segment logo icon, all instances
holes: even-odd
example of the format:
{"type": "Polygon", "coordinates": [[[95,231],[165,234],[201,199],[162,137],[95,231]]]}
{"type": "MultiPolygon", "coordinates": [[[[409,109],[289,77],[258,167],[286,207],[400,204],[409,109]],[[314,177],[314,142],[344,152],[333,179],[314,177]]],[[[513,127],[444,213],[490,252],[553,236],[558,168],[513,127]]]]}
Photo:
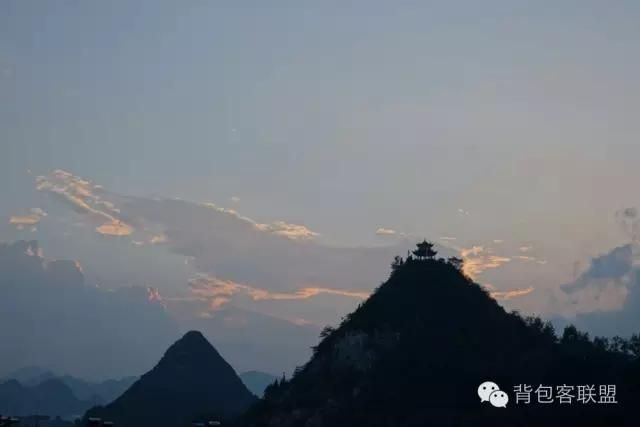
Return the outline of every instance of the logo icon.
{"type": "Polygon", "coordinates": [[[477,392],[482,402],[489,402],[492,406],[506,408],[509,398],[506,392],[500,390],[499,386],[495,383],[490,381],[486,381],[481,384],[478,388],[477,392]]]}

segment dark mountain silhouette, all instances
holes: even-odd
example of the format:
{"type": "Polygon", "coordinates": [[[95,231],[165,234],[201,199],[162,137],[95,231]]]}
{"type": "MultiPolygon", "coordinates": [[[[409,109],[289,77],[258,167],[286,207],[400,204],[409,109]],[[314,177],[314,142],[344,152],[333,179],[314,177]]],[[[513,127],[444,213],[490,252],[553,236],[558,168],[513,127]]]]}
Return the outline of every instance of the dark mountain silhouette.
{"type": "Polygon", "coordinates": [[[200,416],[214,417],[224,419],[240,414],[254,402],[255,398],[245,386],[232,368],[199,331],[190,331],[169,348],[156,366],[137,381],[120,397],[107,406],[94,408],[87,412],[85,417],[97,417],[115,422],[117,426],[127,427],[164,426],[184,426],[200,416]]]}
{"type": "Polygon", "coordinates": [[[48,379],[36,385],[30,386],[25,386],[15,380],[10,380],[0,384],[0,413],[15,416],[42,415],[68,417],[79,416],[91,406],[91,402],[78,399],[67,385],[58,379],[48,379]]]}
{"type": "Polygon", "coordinates": [[[579,425],[596,426],[637,425],[635,406],[640,400],[640,341],[637,335],[630,340],[591,339],[571,326],[558,339],[551,324],[534,317],[524,318],[516,313],[508,313],[480,287],[462,273],[460,259],[436,259],[431,246],[423,244],[405,259],[395,258],[389,279],[337,327],[325,329],[310,361],[298,369],[290,380],[281,379],[268,387],[264,398],[237,422],[245,427],[386,426],[490,426],[579,425]],[[600,385],[616,385],[616,404],[577,403],[575,396],[572,404],[539,404],[533,392],[530,404],[516,403],[514,387],[519,385],[548,386],[569,385],[595,385],[597,395],[600,385]],[[505,410],[480,401],[477,392],[479,384],[489,380],[498,384],[512,398],[505,410]]]}
{"type": "Polygon", "coordinates": [[[88,381],[68,375],[64,375],[60,376],[46,369],[33,366],[20,368],[5,377],[4,381],[17,380],[22,386],[36,386],[48,380],[56,379],[68,386],[72,391],[74,396],[83,401],[92,402],[94,405],[110,403],[118,397],[136,381],[138,377],[127,377],[120,379],[113,379],[101,381],[88,381]]]}
{"type": "Polygon", "coordinates": [[[268,373],[257,371],[248,371],[240,374],[240,378],[248,389],[254,394],[259,397],[263,396],[265,389],[278,378],[268,373]]]}
{"type": "Polygon", "coordinates": [[[56,377],[54,373],[49,370],[36,366],[26,366],[12,372],[4,377],[2,381],[16,380],[21,384],[27,386],[31,386],[39,384],[44,381],[56,377]]]}

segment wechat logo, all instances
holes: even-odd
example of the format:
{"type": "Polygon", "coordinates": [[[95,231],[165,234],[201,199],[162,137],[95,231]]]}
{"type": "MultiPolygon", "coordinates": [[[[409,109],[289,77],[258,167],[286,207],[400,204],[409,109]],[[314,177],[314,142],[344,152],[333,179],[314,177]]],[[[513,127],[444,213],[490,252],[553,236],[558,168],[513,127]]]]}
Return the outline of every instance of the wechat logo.
{"type": "Polygon", "coordinates": [[[499,386],[495,383],[490,381],[486,381],[481,384],[478,388],[477,392],[482,402],[489,402],[492,406],[497,407],[506,408],[509,398],[506,392],[500,390],[499,386]]]}

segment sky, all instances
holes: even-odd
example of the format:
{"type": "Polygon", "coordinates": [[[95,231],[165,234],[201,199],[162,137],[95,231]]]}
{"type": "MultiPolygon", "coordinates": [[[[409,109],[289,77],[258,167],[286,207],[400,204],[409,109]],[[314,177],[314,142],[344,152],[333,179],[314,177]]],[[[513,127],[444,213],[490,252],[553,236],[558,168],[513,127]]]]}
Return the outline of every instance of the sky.
{"type": "MultiPolygon", "coordinates": [[[[620,229],[618,211],[640,205],[639,131],[640,76],[640,4],[632,1],[452,1],[255,2],[247,1],[189,2],[160,1],[48,2],[7,0],[0,4],[0,216],[7,219],[43,207],[42,192],[36,191],[36,178],[62,169],[122,196],[178,198],[195,203],[211,202],[250,218],[257,230],[283,235],[282,224],[302,225],[325,247],[370,248],[426,237],[490,265],[481,282],[498,291],[537,289],[526,298],[514,300],[517,309],[553,314],[577,311],[548,296],[550,292],[588,272],[591,259],[629,242],[629,235],[620,229]]],[[[79,258],[101,245],[86,237],[74,238],[74,246],[51,243],[55,225],[44,235],[33,234],[52,255],[79,258]]],[[[1,240],[23,239],[5,226],[1,240]]],[[[212,270],[200,264],[197,274],[212,270]]]]}

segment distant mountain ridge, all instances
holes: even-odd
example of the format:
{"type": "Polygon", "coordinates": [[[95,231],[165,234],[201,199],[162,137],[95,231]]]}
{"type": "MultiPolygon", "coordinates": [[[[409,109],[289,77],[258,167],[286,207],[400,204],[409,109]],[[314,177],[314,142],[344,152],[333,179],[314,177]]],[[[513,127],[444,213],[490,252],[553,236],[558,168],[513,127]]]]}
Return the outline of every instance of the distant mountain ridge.
{"type": "Polygon", "coordinates": [[[92,382],[83,380],[69,375],[60,377],[61,381],[70,387],[79,399],[90,400],[97,404],[106,404],[111,402],[117,398],[136,381],[138,377],[131,376],[118,379],[111,379],[98,382],[92,382]]]}
{"type": "Polygon", "coordinates": [[[222,357],[200,332],[190,331],[170,347],[155,367],[141,377],[115,401],[105,406],[93,408],[85,414],[85,418],[97,417],[114,422],[117,426],[128,427],[152,426],[157,427],[169,427],[187,425],[199,417],[229,419],[243,413],[257,399],[246,387],[230,365],[222,357]]]}
{"type": "Polygon", "coordinates": [[[36,366],[25,366],[10,373],[4,376],[0,381],[16,380],[23,385],[29,386],[36,385],[46,380],[56,376],[54,373],[47,369],[36,366]]]}
{"type": "Polygon", "coordinates": [[[48,380],[57,380],[63,383],[70,388],[73,394],[78,400],[91,402],[93,405],[110,403],[122,394],[138,377],[127,377],[120,379],[112,379],[101,381],[89,381],[68,375],[58,375],[51,371],[43,368],[30,366],[19,369],[6,376],[2,381],[16,380],[22,385],[28,387],[36,386],[48,380]]]}
{"type": "Polygon", "coordinates": [[[59,416],[63,418],[78,417],[88,408],[92,405],[92,402],[78,399],[73,393],[71,389],[59,379],[46,379],[37,385],[25,386],[15,380],[11,380],[0,383],[0,413],[15,416],[46,415],[54,417],[59,416]]]}

